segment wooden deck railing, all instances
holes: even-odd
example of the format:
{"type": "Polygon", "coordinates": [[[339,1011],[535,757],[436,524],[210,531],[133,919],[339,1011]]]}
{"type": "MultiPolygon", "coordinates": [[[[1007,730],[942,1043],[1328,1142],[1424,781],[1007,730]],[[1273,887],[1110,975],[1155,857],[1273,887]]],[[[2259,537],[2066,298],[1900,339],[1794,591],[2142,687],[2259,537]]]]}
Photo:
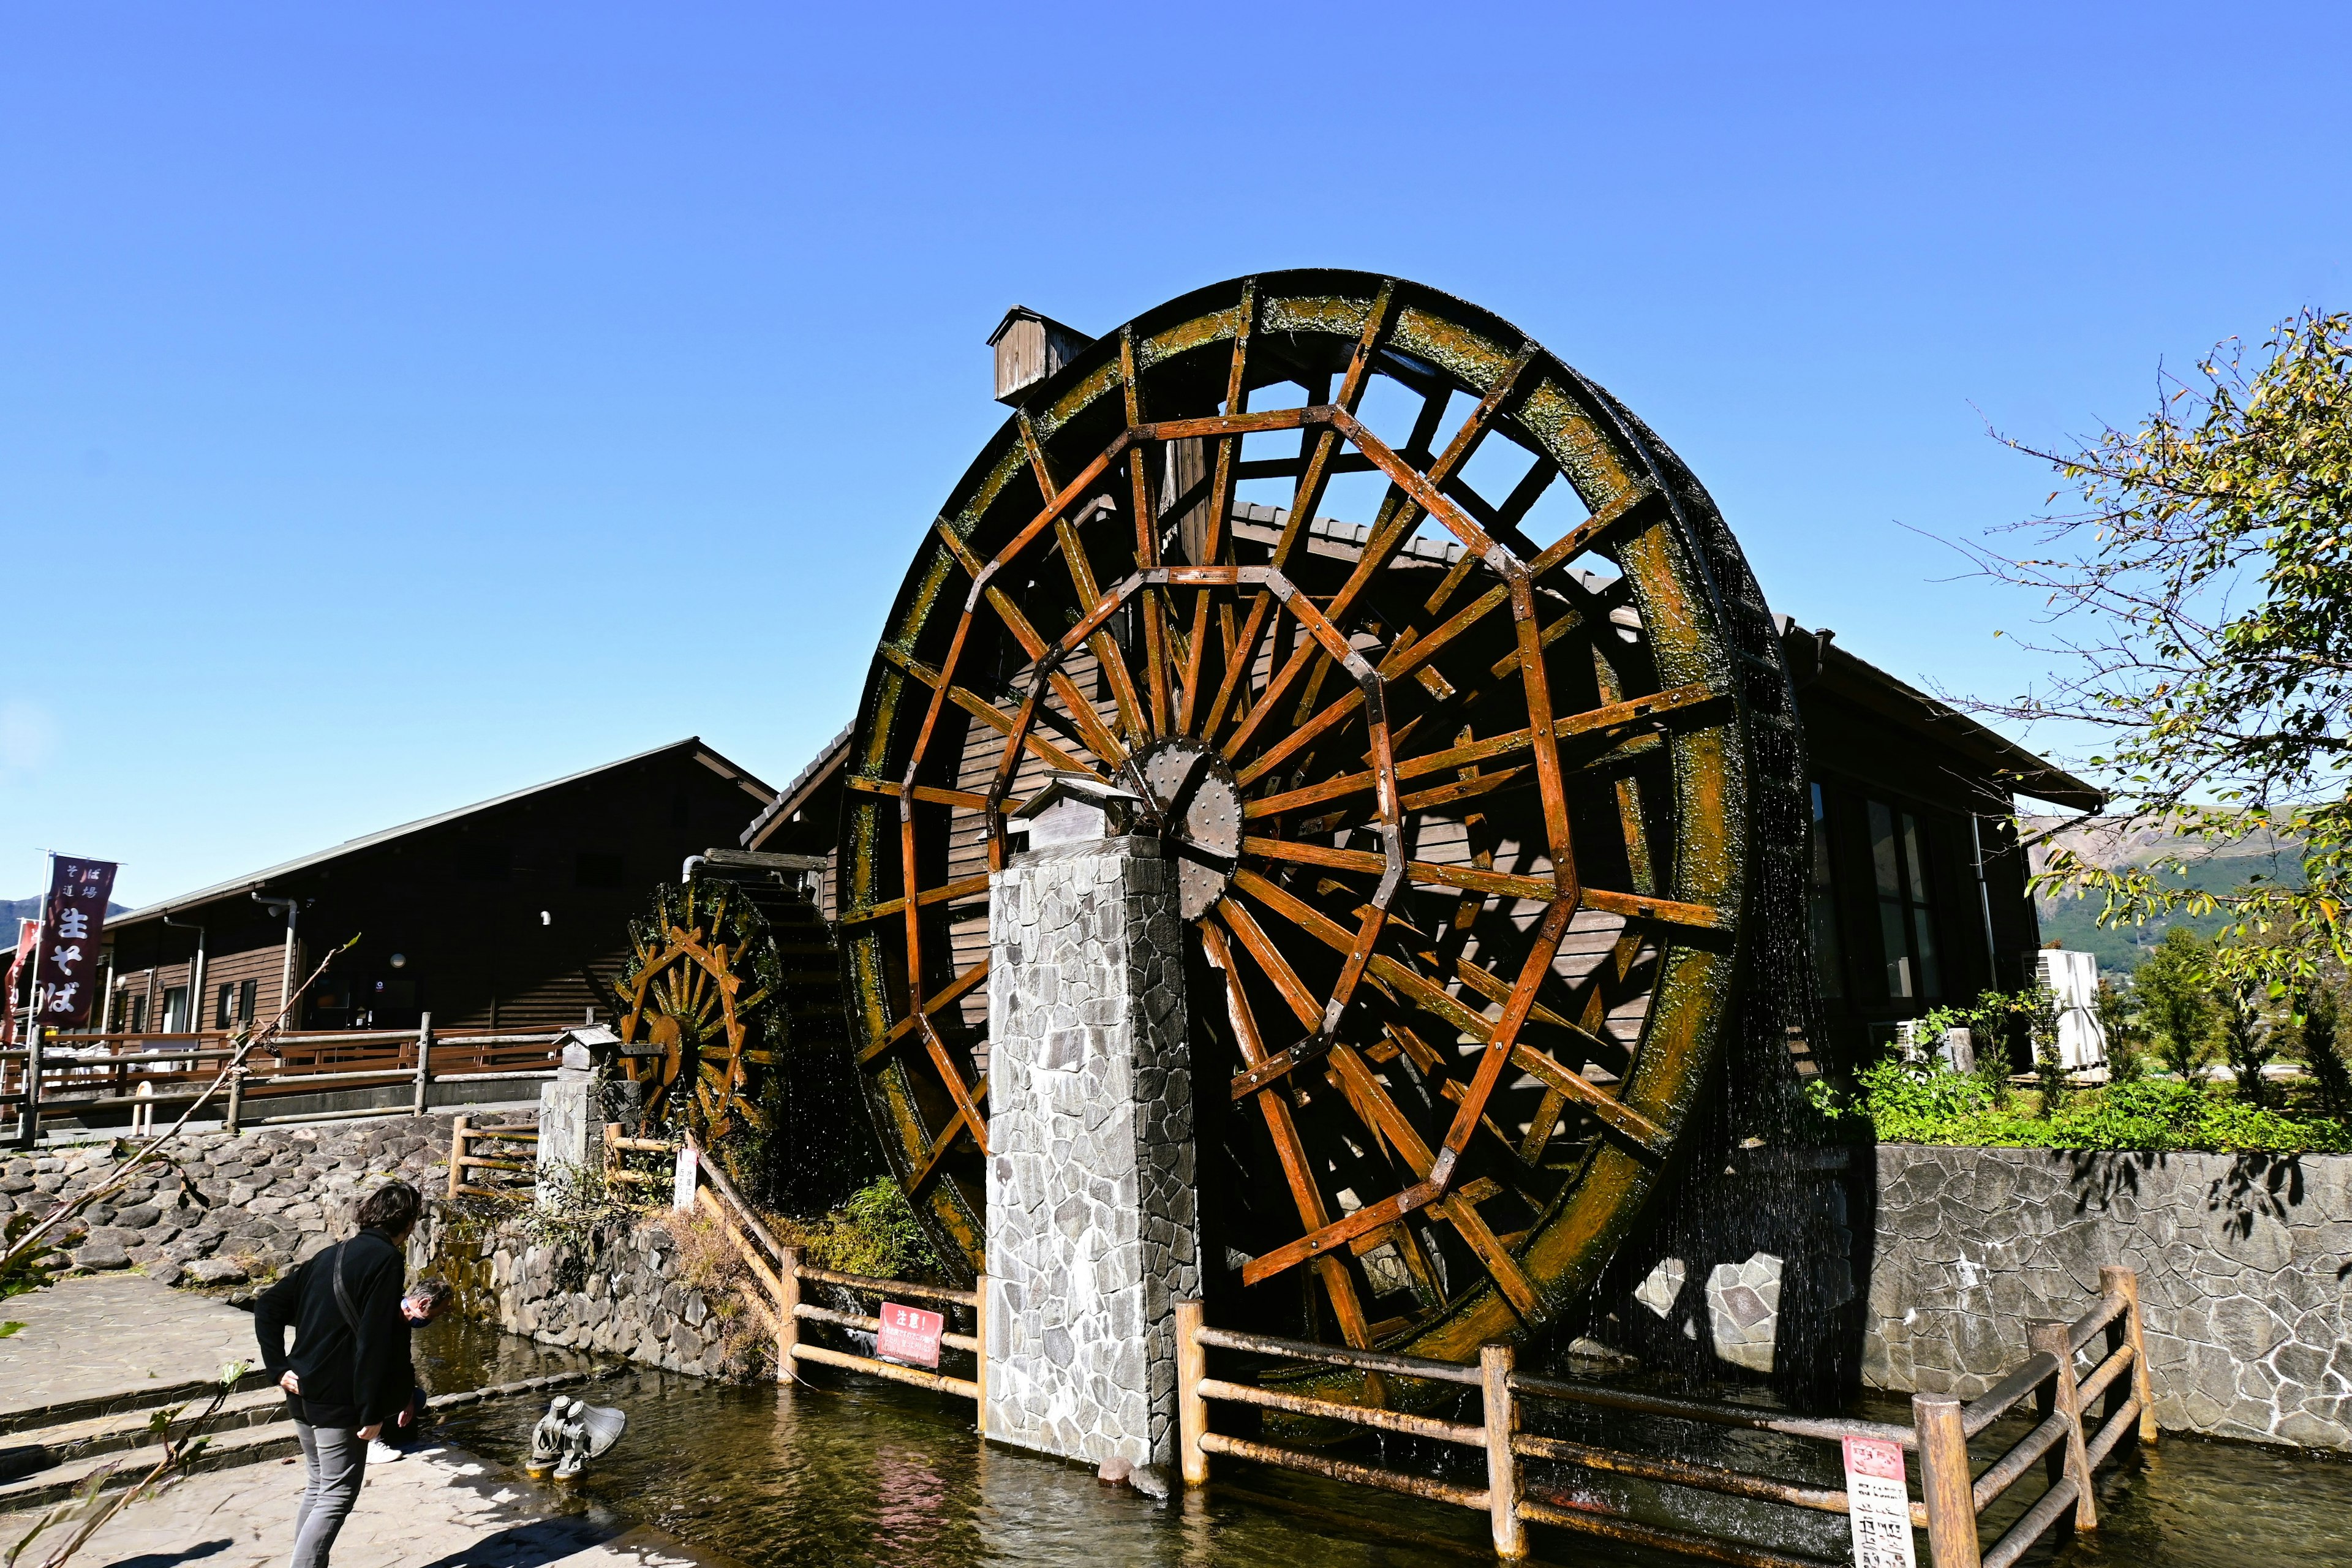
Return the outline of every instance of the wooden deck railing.
{"type": "MultiPolygon", "coordinates": [[[[432,1083],[540,1080],[553,1075],[561,1031],[436,1033],[428,1015],[415,1030],[342,1031],[280,1036],[247,1055],[246,1067],[219,1096],[225,1121],[233,1131],[247,1122],[247,1101],[325,1089],[413,1085],[408,1110],[422,1113],[432,1083]]],[[[227,1033],[56,1035],[36,1030],[24,1047],[0,1052],[0,1106],[16,1106],[19,1143],[37,1136],[39,1120],[83,1116],[94,1111],[144,1111],[193,1102],[236,1052],[227,1033]]]]}
{"type": "Polygon", "coordinates": [[[1533,1459],[1830,1514],[1853,1511],[1844,1488],[1809,1487],[1727,1466],[1703,1464],[1520,1431],[1523,1401],[1548,1400],[1831,1442],[1856,1436],[1891,1443],[1920,1457],[1911,1522],[1927,1532],[1935,1568],[2008,1568],[2053,1527],[2096,1528],[2092,1476],[2127,1437],[2156,1440],[2135,1273],[2127,1268],[2102,1268],[2100,1301],[2078,1321],[2033,1328],[2033,1354],[1985,1395],[1967,1404],[1942,1394],[1914,1397],[1914,1425],[1778,1415],[1747,1406],[1519,1374],[1509,1346],[1486,1345],[1476,1366],[1213,1329],[1197,1300],[1177,1304],[1180,1453],[1186,1484],[1206,1484],[1212,1456],[1225,1456],[1415,1496],[1487,1513],[1497,1556],[1525,1556],[1527,1521],[1757,1568],[1819,1568],[1817,1560],[1713,1534],[1658,1525],[1581,1499],[1570,1507],[1527,1493],[1519,1461],[1533,1459]],[[1483,1488],[1213,1431],[1211,1402],[1238,1404],[1449,1443],[1484,1452],[1487,1484],[1483,1488]],[[1224,1350],[1478,1390],[1480,1424],[1342,1403],[1208,1375],[1208,1351],[1224,1350]],[[1968,1445],[2032,1394],[2042,1417],[2030,1433],[1977,1475],[1968,1445]],[[1980,1518],[2041,1461],[2045,1490],[1990,1550],[1979,1548],[1980,1518]],[[2077,1361],[2102,1340],[2098,1362],[2078,1377],[2077,1361]],[[2094,1403],[2102,1406],[2095,1430],[2084,1419],[2094,1403]]]}

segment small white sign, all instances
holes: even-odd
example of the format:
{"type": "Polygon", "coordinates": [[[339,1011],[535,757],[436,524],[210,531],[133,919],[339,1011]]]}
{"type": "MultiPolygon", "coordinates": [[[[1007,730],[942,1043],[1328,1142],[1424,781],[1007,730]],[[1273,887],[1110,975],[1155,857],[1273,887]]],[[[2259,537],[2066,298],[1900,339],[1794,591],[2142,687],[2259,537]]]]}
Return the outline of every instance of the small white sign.
{"type": "Polygon", "coordinates": [[[1848,1436],[1843,1440],[1845,1485],[1849,1499],[1853,1560],[1857,1568],[1916,1568],[1903,1450],[1896,1442],[1848,1436]]]}
{"type": "Polygon", "coordinates": [[[696,1152],[692,1146],[681,1144],[675,1156],[673,1188],[673,1209],[679,1211],[692,1211],[695,1206],[695,1197],[698,1175],[696,1152]]]}

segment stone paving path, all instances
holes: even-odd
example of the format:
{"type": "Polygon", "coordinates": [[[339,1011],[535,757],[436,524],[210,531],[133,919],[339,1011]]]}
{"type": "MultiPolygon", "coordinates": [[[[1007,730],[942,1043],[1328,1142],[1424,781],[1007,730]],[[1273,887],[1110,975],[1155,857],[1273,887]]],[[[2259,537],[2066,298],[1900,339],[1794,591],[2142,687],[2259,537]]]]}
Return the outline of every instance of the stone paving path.
{"type": "Polygon", "coordinates": [[[0,1302],[0,1318],[22,1321],[26,1327],[0,1342],[0,1413],[117,1394],[133,1394],[150,1386],[215,1378],[225,1361],[260,1361],[251,1314],[210,1299],[173,1289],[138,1275],[112,1275],[74,1279],[0,1302]]]}
{"type": "MultiPolygon", "coordinates": [[[[524,1480],[502,1479],[464,1449],[422,1449],[395,1463],[370,1466],[362,1497],[333,1548],[335,1568],[728,1568],[728,1562],[655,1531],[595,1514],[566,1513],[561,1495],[524,1480]]],[[[288,1461],[194,1476],[159,1498],[133,1505],[108,1524],[74,1561],[78,1568],[278,1568],[289,1559],[301,1472],[299,1462],[288,1461]]],[[[0,1521],[0,1551],[22,1536],[22,1517],[0,1521]]]]}

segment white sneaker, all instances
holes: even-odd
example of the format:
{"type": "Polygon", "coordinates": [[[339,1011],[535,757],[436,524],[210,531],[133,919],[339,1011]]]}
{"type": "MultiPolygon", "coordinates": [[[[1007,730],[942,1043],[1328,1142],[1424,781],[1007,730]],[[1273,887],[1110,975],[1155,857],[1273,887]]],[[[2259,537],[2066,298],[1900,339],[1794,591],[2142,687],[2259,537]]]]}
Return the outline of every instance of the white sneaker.
{"type": "Polygon", "coordinates": [[[404,1457],[404,1450],[379,1439],[371,1439],[368,1449],[368,1459],[371,1464],[381,1464],[399,1461],[404,1457]]]}

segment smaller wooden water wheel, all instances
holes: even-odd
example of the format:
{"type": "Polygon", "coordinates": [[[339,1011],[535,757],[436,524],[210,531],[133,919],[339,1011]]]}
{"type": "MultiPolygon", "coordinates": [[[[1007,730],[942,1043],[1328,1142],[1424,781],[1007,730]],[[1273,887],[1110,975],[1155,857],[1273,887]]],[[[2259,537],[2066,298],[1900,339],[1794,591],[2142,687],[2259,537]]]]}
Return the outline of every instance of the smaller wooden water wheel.
{"type": "Polygon", "coordinates": [[[781,967],[768,926],[751,899],[730,881],[661,887],[650,920],[632,922],[632,951],[614,986],[623,1042],[661,1047],[659,1056],[625,1056],[627,1076],[644,1085],[644,1107],[649,1123],[682,1123],[709,1147],[742,1130],[766,1131],[761,1101],[765,1075],[778,1065],[786,1021],[775,1002],[781,989],[781,967]]]}

